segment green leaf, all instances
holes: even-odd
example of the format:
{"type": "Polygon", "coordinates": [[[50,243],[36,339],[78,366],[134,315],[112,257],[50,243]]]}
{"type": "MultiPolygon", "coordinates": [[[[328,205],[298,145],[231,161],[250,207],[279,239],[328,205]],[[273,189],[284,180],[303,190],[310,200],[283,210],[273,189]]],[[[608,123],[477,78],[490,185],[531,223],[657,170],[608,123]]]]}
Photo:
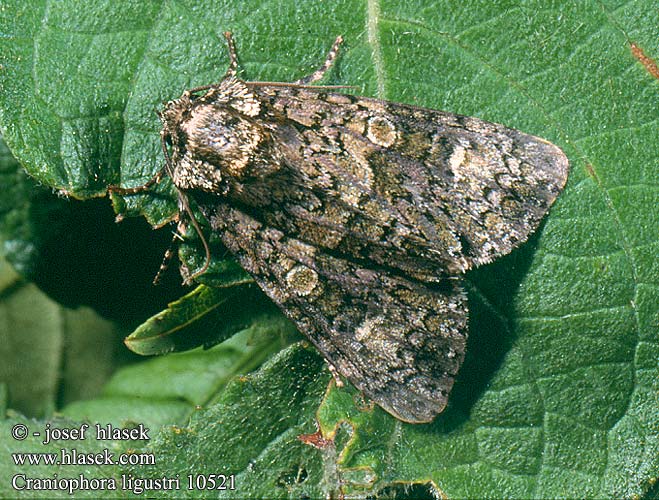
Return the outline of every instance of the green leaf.
{"type": "MultiPolygon", "coordinates": [[[[44,465],[44,457],[37,454],[51,454],[58,460],[62,458],[64,451],[71,457],[71,449],[63,447],[64,441],[52,440],[43,444],[46,439],[45,429],[80,429],[82,423],[63,418],[53,419],[47,422],[33,420],[11,413],[7,419],[0,421],[0,445],[3,455],[0,461],[0,474],[5,480],[0,483],[0,498],[70,498],[74,492],[76,498],[98,498],[106,493],[105,488],[76,487],[70,479],[79,481],[82,475],[88,481],[112,477],[116,467],[100,464],[71,464],[44,465]],[[26,439],[11,439],[12,433],[17,426],[26,428],[28,432],[26,439]],[[44,480],[57,481],[60,487],[44,485],[44,480]],[[28,480],[39,481],[36,487],[29,488],[28,480]],[[33,460],[40,460],[40,464],[31,464],[27,454],[31,454],[33,460]],[[68,488],[70,484],[73,488],[73,493],[69,493],[68,488]],[[35,431],[41,435],[32,435],[35,431]],[[23,459],[23,463],[15,461],[23,459]]],[[[105,442],[94,440],[93,434],[87,430],[86,439],[74,441],[76,452],[80,455],[103,453],[104,448],[115,456],[126,449],[120,449],[121,442],[105,442]]],[[[118,496],[114,490],[109,492],[112,496],[105,494],[106,498],[127,498],[126,494],[118,496]]]]}
{"type": "MultiPolygon", "coordinates": [[[[130,495],[120,488],[121,476],[181,478],[180,490],[165,491],[160,488],[150,492],[150,497],[166,496],[200,498],[200,491],[187,488],[187,475],[234,474],[236,489],[218,492],[231,498],[248,496],[262,498],[296,493],[318,497],[326,474],[322,453],[314,452],[297,437],[312,426],[317,402],[326,386],[328,374],[322,370],[323,360],[314,350],[299,343],[281,352],[254,374],[236,377],[226,385],[244,361],[251,358],[261,344],[249,345],[255,333],[254,329],[243,331],[230,340],[207,351],[198,350],[164,357],[118,371],[100,398],[67,406],[63,410],[64,417],[48,422],[25,419],[12,413],[0,425],[0,444],[5,450],[5,458],[0,461],[0,474],[10,478],[17,474],[33,477],[94,477],[117,478],[118,488],[95,491],[76,491],[76,495],[107,498],[130,495]],[[121,453],[155,458],[155,465],[124,468],[120,465],[88,466],[22,466],[15,464],[13,453],[56,453],[60,458],[62,449],[69,453],[72,442],[78,453],[102,453],[106,448],[117,460],[121,453]],[[105,428],[109,423],[117,428],[144,425],[150,438],[150,442],[96,441],[93,430],[97,424],[105,428]],[[90,427],[87,439],[73,442],[60,441],[42,445],[44,427],[77,429],[83,421],[90,427]],[[26,425],[31,432],[42,431],[42,438],[30,436],[24,442],[11,439],[11,429],[17,424],[26,425]],[[209,404],[214,395],[219,395],[218,402],[209,404]],[[252,438],[243,440],[246,431],[252,438]]],[[[17,495],[8,483],[0,486],[0,497],[13,497],[17,495]]],[[[49,497],[65,496],[58,491],[49,491],[49,497]]]]}
{"type": "MultiPolygon", "coordinates": [[[[326,83],[356,85],[363,94],[481,117],[546,138],[563,147],[572,162],[569,183],[538,234],[514,254],[470,274],[471,325],[468,353],[446,412],[428,426],[400,424],[376,408],[362,412],[348,388],[332,390],[321,399],[319,386],[303,384],[295,389],[317,402],[321,432],[337,453],[304,448],[293,436],[316,431],[307,419],[296,420],[280,405],[287,400],[271,370],[264,372],[259,399],[248,398],[238,413],[206,413],[203,450],[221,453],[241,475],[246,493],[286,496],[300,470],[291,454],[312,453],[315,468],[294,492],[308,491],[319,497],[334,486],[325,479],[340,477],[345,493],[365,497],[403,482],[428,484],[450,497],[628,497],[644,495],[659,475],[659,406],[658,271],[659,228],[658,133],[659,84],[650,65],[631,52],[633,42],[651,59],[658,60],[659,14],[654,3],[505,1],[475,2],[254,2],[62,2],[34,5],[11,0],[0,13],[0,125],[13,152],[37,180],[76,197],[102,196],[107,184],[139,185],[162,166],[155,107],[188,88],[217,81],[227,68],[227,55],[221,32],[233,30],[246,79],[291,81],[316,69],[337,34],[344,35],[343,55],[326,83]],[[241,427],[239,417],[272,408],[282,424],[273,435],[263,415],[241,427]],[[255,473],[246,457],[259,449],[255,473]],[[259,443],[244,455],[240,446],[259,443]]],[[[170,184],[164,182],[154,194],[114,201],[127,214],[143,213],[153,225],[170,220],[176,208],[170,184]]],[[[191,468],[207,459],[198,444],[170,438],[191,468]]],[[[300,378],[313,379],[321,364],[294,365],[300,378]]],[[[221,401],[230,409],[240,404],[240,389],[231,389],[221,401]]]]}
{"type": "Polygon", "coordinates": [[[37,185],[24,171],[8,150],[4,142],[0,138],[0,181],[3,188],[0,197],[0,241],[2,245],[0,252],[23,276],[30,278],[36,276],[39,271],[39,263],[48,241],[56,237],[64,228],[66,219],[70,216],[69,203],[52,195],[50,189],[37,185]]]}
{"type": "Polygon", "coordinates": [[[4,259],[0,259],[0,383],[6,387],[9,406],[31,416],[49,416],[60,405],[72,400],[95,396],[107,380],[117,361],[116,356],[118,337],[114,325],[100,317],[89,308],[82,307],[74,310],[63,307],[49,298],[33,284],[23,281],[11,268],[4,259]]]}
{"type": "MultiPolygon", "coordinates": [[[[254,374],[233,379],[213,406],[197,410],[185,428],[177,427],[163,428],[146,450],[153,452],[160,459],[154,467],[135,467],[132,473],[154,477],[193,474],[216,473],[235,476],[236,489],[216,492],[222,498],[301,498],[318,498],[323,496],[322,484],[326,478],[327,470],[321,453],[303,444],[299,437],[313,428],[317,404],[327,384],[328,374],[323,369],[324,362],[314,350],[299,343],[281,352],[254,374]],[[190,462],[191,457],[195,457],[193,467],[190,462]]],[[[199,491],[182,490],[177,494],[182,498],[199,498],[199,491]]],[[[332,483],[332,488],[338,490],[338,484],[332,483]]]]}
{"type": "Polygon", "coordinates": [[[225,342],[208,350],[198,349],[156,358],[126,367],[116,372],[99,397],[92,400],[75,402],[66,406],[61,412],[73,419],[108,422],[118,425],[124,421],[141,422],[153,429],[166,424],[184,425],[189,417],[199,407],[208,405],[222,395],[225,386],[234,376],[241,375],[257,367],[274,352],[281,349],[291,329],[290,323],[270,318],[261,318],[225,342]]]}
{"type": "Polygon", "coordinates": [[[274,307],[264,299],[263,294],[253,285],[248,287],[236,285],[226,288],[211,288],[201,285],[185,296],[169,305],[167,309],[157,314],[145,322],[126,338],[125,343],[133,352],[144,355],[162,354],[173,351],[183,351],[199,346],[209,346],[221,342],[251,324],[259,314],[274,307]]]}

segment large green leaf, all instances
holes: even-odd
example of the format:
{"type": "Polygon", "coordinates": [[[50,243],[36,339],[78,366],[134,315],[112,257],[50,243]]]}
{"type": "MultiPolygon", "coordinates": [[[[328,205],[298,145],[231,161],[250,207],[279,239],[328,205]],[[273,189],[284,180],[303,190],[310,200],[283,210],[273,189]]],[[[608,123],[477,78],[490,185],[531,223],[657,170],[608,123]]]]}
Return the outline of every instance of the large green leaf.
{"type": "MultiPolygon", "coordinates": [[[[200,498],[203,491],[188,488],[187,474],[210,476],[214,474],[233,475],[235,488],[221,492],[240,499],[247,495],[259,498],[286,495],[290,492],[319,496],[323,490],[321,484],[326,472],[321,453],[310,448],[297,437],[307,429],[312,428],[317,404],[326,386],[328,374],[322,370],[323,359],[310,348],[297,344],[283,351],[254,374],[231,378],[256,358],[263,357],[262,342],[282,328],[281,322],[276,320],[256,324],[208,351],[196,350],[153,359],[140,365],[120,368],[98,399],[74,403],[62,409],[64,417],[47,421],[28,420],[10,412],[7,419],[0,422],[0,448],[4,449],[0,463],[0,476],[10,479],[22,474],[29,478],[52,478],[55,473],[61,478],[115,478],[116,485],[93,491],[71,482],[77,496],[118,498],[132,497],[128,489],[122,489],[122,476],[141,478],[180,478],[180,488],[173,490],[159,488],[149,491],[149,498],[170,497],[200,498]],[[155,465],[127,467],[118,462],[101,465],[29,465],[30,460],[44,460],[43,454],[71,455],[73,448],[80,454],[111,452],[116,461],[125,453],[135,459],[154,459],[155,465]],[[96,441],[95,424],[101,427],[132,428],[142,424],[151,442],[111,440],[96,441]],[[84,422],[90,429],[84,440],[43,442],[46,428],[79,429],[84,422]],[[12,430],[17,426],[27,426],[31,434],[25,440],[12,439],[12,430]]],[[[21,491],[21,496],[39,498],[65,497],[68,492],[51,489],[47,491],[21,491]]],[[[17,494],[10,480],[0,484],[0,497],[13,499],[17,494]]],[[[25,482],[18,477],[19,488],[25,482]]]]}
{"type": "Polygon", "coordinates": [[[50,299],[33,284],[25,282],[11,268],[4,259],[0,258],[0,385],[5,385],[9,406],[30,416],[50,416],[59,405],[81,398],[88,398],[98,394],[117,362],[117,345],[119,337],[113,324],[102,318],[89,308],[83,307],[74,310],[64,307],[50,299]]]}
{"type": "MultiPolygon", "coordinates": [[[[236,490],[219,491],[211,495],[230,498],[321,498],[326,487],[335,492],[339,491],[338,477],[334,477],[332,484],[324,484],[331,463],[323,464],[323,453],[304,444],[299,438],[306,432],[314,431],[315,410],[327,384],[329,374],[324,371],[322,358],[311,348],[298,343],[281,352],[254,374],[233,379],[213,405],[196,411],[185,428],[175,427],[163,428],[146,449],[159,458],[154,467],[134,467],[132,473],[154,477],[178,475],[183,478],[190,474],[222,474],[235,476],[236,490]]],[[[196,490],[181,490],[171,497],[200,498],[200,492],[196,490]]]]}
{"type": "MultiPolygon", "coordinates": [[[[659,475],[658,270],[655,255],[659,247],[658,139],[659,82],[630,49],[632,41],[650,58],[658,58],[659,14],[654,3],[512,1],[480,2],[337,2],[141,1],[28,3],[4,0],[0,14],[0,124],[10,147],[33,177],[74,197],[102,196],[108,183],[141,184],[161,166],[157,119],[152,109],[188,88],[217,81],[226,69],[227,57],[221,31],[233,30],[246,76],[251,79],[289,81],[313,71],[338,33],[346,38],[342,58],[327,82],[357,86],[360,93],[486,118],[547,138],[564,148],[572,163],[569,183],[540,232],[515,254],[470,274],[471,325],[468,355],[446,412],[428,426],[400,424],[377,409],[360,411],[349,389],[332,390],[320,401],[319,428],[336,453],[323,453],[324,474],[309,474],[303,487],[314,495],[340,484],[346,493],[366,496],[398,482],[431,482],[448,496],[533,497],[642,496],[659,475]]],[[[248,453],[259,454],[258,475],[238,451],[231,463],[240,472],[244,491],[259,496],[280,471],[275,465],[283,444],[294,450],[293,439],[275,440],[257,413],[248,427],[230,426],[243,437],[239,444],[258,442],[248,453]]],[[[155,194],[115,201],[127,214],[144,213],[153,224],[161,224],[172,216],[175,204],[167,182],[155,194]]],[[[257,409],[272,407],[292,433],[315,431],[306,419],[303,432],[281,406],[287,391],[268,392],[265,380],[257,409]]],[[[209,410],[203,441],[227,453],[220,415],[209,410]]],[[[291,356],[281,359],[302,377],[311,377],[321,366],[291,356]]],[[[239,405],[240,390],[228,390],[220,405],[239,405]]],[[[296,483],[295,461],[282,484],[296,483]]],[[[191,444],[188,460],[206,463],[191,444]]],[[[298,488],[271,491],[282,497],[298,488]]],[[[247,419],[251,408],[239,406],[247,419]]]]}

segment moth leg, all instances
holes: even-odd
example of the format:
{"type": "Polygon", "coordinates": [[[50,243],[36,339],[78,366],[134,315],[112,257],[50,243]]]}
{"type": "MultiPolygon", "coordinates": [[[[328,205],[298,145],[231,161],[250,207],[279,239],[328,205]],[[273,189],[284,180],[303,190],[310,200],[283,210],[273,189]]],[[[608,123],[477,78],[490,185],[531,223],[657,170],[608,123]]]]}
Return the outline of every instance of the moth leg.
{"type": "Polygon", "coordinates": [[[344,387],[344,384],[340,374],[336,368],[329,362],[327,362],[327,365],[332,376],[337,387],[344,387]]]}
{"type": "Polygon", "coordinates": [[[177,226],[177,230],[174,232],[172,240],[164,255],[160,266],[153,280],[153,284],[155,285],[159,284],[161,278],[164,273],[168,268],[171,261],[176,251],[178,243],[183,240],[177,226]]]}
{"type": "Polygon", "coordinates": [[[159,183],[162,179],[167,171],[166,172],[166,167],[163,167],[149,180],[145,183],[141,185],[130,188],[126,188],[116,185],[108,185],[108,192],[115,193],[119,195],[132,195],[141,193],[147,191],[154,185],[159,183]]]}
{"type": "Polygon", "coordinates": [[[326,59],[322,66],[312,74],[297,80],[292,83],[294,85],[306,85],[321,80],[336,60],[339,52],[339,47],[343,40],[342,36],[338,36],[327,55],[326,59]]]}
{"type": "Polygon", "coordinates": [[[238,64],[236,51],[234,42],[232,36],[231,32],[228,31],[223,33],[226,40],[228,48],[230,63],[229,67],[224,77],[224,78],[231,77],[235,77],[237,73],[238,64]]]}
{"type": "MultiPolygon", "coordinates": [[[[108,193],[115,193],[122,196],[138,194],[149,190],[154,185],[160,182],[167,171],[167,165],[159,171],[148,181],[142,185],[129,188],[125,188],[118,185],[108,185],[107,189],[108,193]]],[[[124,215],[120,212],[116,217],[115,222],[119,223],[124,220],[124,215]]]]}
{"type": "Polygon", "coordinates": [[[168,268],[171,261],[177,249],[180,242],[184,241],[184,236],[186,229],[185,223],[181,217],[181,212],[178,213],[175,219],[177,223],[172,239],[164,255],[160,266],[153,280],[153,285],[158,285],[162,276],[168,268]]]}

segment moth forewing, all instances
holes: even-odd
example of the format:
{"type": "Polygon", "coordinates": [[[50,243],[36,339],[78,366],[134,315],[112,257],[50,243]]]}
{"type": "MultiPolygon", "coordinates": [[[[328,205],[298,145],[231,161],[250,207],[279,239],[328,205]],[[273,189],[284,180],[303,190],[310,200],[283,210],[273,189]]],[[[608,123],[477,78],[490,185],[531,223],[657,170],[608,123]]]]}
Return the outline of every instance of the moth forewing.
{"type": "MultiPolygon", "coordinates": [[[[293,84],[248,82],[236,78],[236,56],[229,36],[231,67],[220,83],[187,91],[161,114],[171,153],[166,153],[169,173],[184,205],[190,197],[198,205],[211,227],[264,291],[318,348],[329,364],[388,412],[406,422],[428,422],[443,410],[464,356],[468,329],[468,306],[462,283],[463,272],[510,252],[532,234],[566,182],[569,162],[560,149],[542,139],[475,118],[374,99],[343,94],[306,85],[321,78],[337,55],[339,37],[321,69],[293,84]]],[[[188,217],[197,227],[189,207],[184,207],[188,217]]]]}

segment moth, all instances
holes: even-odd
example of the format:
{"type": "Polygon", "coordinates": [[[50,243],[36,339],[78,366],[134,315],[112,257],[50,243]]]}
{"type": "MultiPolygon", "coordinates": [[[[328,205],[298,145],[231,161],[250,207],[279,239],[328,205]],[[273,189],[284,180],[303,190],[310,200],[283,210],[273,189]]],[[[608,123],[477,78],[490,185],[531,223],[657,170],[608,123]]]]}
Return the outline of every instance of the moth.
{"type": "Polygon", "coordinates": [[[230,33],[225,33],[231,66],[220,83],[187,90],[178,99],[168,102],[160,114],[164,168],[146,184],[133,188],[109,187],[114,194],[129,195],[147,190],[167,174],[178,192],[179,218],[190,222],[203,239],[207,268],[211,253],[190,207],[193,201],[223,242],[264,291],[320,351],[332,368],[393,416],[405,422],[428,422],[443,411],[465,354],[469,316],[463,273],[506,254],[527,240],[564,187],[568,173],[568,160],[559,148],[543,139],[475,118],[376,99],[339,93],[336,88],[310,85],[322,78],[335,61],[342,38],[338,37],[320,70],[291,83],[245,81],[237,77],[237,56],[230,33]]]}

